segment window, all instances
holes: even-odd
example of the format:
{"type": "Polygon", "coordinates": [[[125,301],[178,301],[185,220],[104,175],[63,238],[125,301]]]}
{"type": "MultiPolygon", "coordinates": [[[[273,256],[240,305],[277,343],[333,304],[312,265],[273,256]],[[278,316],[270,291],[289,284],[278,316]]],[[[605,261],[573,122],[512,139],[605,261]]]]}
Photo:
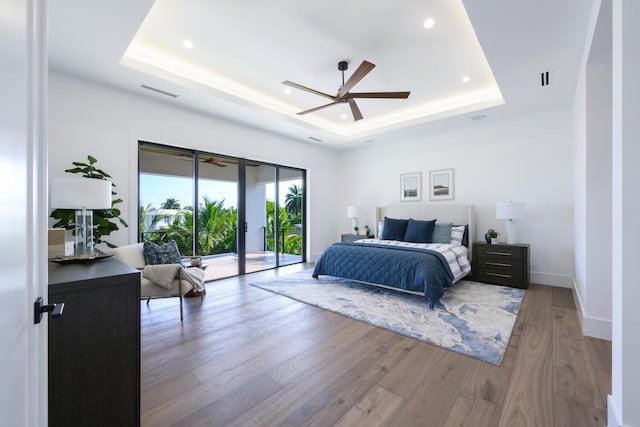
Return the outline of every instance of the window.
{"type": "Polygon", "coordinates": [[[199,255],[205,257],[207,280],[222,278],[305,261],[305,170],[192,150],[182,149],[144,142],[139,143],[139,231],[140,241],[146,240],[161,244],[174,239],[183,256],[199,255]]]}

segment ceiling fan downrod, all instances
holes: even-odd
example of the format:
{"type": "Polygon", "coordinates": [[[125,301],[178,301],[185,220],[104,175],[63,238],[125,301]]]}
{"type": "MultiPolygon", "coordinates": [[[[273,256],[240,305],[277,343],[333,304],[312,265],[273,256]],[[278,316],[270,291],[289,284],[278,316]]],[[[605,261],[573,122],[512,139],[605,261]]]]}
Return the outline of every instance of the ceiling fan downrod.
{"type": "Polygon", "coordinates": [[[344,73],[348,68],[348,62],[346,61],[340,61],[338,64],[338,71],[339,69],[342,73],[342,85],[340,88],[340,89],[344,86],[345,82],[344,77],[344,73]]]}

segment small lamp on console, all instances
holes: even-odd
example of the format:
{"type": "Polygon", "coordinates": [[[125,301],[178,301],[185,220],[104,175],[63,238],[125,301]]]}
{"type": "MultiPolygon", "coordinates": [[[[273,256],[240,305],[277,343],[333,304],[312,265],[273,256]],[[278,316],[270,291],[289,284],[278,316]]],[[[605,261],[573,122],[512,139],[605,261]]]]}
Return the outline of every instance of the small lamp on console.
{"type": "Polygon", "coordinates": [[[517,243],[516,223],[512,220],[525,219],[525,203],[519,202],[498,202],[496,205],[496,219],[505,219],[505,224],[506,244],[513,244],[517,243]]]}
{"type": "Polygon", "coordinates": [[[358,223],[359,208],[357,206],[351,205],[347,207],[347,216],[348,218],[352,218],[352,229],[354,234],[359,234],[358,231],[359,226],[358,223]]]}
{"type": "Polygon", "coordinates": [[[75,209],[75,239],[76,251],[87,252],[93,252],[94,248],[93,227],[93,214],[92,209],[110,209],[112,205],[112,183],[107,180],[77,177],[53,177],[50,182],[51,209],[75,209]]]}

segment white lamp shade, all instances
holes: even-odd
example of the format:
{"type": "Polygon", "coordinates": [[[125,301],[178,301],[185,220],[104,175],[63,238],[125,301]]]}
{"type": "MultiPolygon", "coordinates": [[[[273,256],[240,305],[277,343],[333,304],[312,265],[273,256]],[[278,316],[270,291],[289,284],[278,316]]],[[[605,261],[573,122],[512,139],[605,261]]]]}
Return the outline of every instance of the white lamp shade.
{"type": "Polygon", "coordinates": [[[350,218],[357,218],[359,215],[359,210],[357,206],[355,206],[351,205],[347,207],[347,217],[350,218]]]}
{"type": "Polygon", "coordinates": [[[498,202],[496,205],[496,219],[525,219],[525,203],[521,202],[498,202]]]}
{"type": "Polygon", "coordinates": [[[77,177],[55,177],[51,179],[50,186],[51,208],[56,209],[108,209],[112,207],[112,183],[106,180],[77,177]]]}

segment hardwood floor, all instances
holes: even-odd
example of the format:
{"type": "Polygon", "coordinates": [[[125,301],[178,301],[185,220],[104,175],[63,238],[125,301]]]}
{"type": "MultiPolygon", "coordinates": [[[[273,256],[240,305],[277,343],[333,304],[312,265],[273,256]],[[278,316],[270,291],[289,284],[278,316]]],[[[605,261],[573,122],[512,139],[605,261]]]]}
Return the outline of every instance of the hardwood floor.
{"type": "Polygon", "coordinates": [[[610,392],[611,342],[583,337],[570,290],[537,285],[528,288],[504,361],[498,367],[250,286],[249,282],[302,270],[305,266],[298,265],[209,283],[204,301],[199,298],[185,299],[184,323],[180,324],[178,299],[153,300],[148,306],[142,302],[142,341],[141,390],[143,426],[430,426],[504,426],[581,427],[606,425],[606,397],[610,392]]]}

